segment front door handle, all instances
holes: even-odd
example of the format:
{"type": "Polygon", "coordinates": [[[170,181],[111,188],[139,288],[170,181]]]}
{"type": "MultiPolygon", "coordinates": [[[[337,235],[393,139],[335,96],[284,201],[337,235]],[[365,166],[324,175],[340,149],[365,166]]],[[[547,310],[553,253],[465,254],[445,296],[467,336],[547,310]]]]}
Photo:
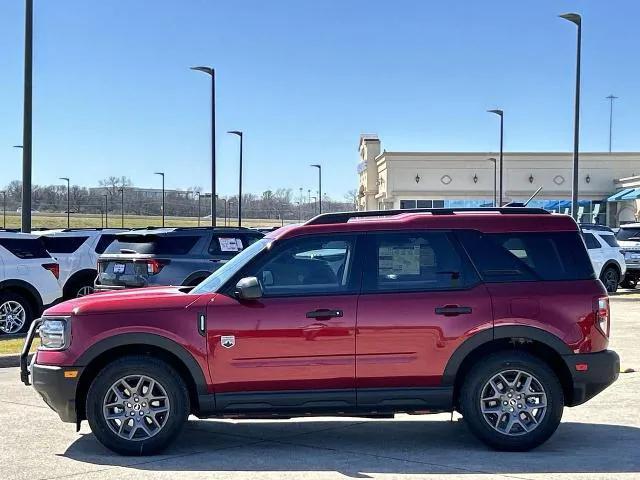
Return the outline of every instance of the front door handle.
{"type": "Polygon", "coordinates": [[[316,309],[318,310],[311,311],[306,313],[306,318],[319,319],[326,318],[324,319],[332,318],[343,317],[343,311],[339,309],[316,309]]]}
{"type": "Polygon", "coordinates": [[[453,305],[444,305],[446,306],[436,307],[434,312],[438,315],[451,316],[456,316],[466,314],[472,314],[472,308],[467,306],[453,305]]]}

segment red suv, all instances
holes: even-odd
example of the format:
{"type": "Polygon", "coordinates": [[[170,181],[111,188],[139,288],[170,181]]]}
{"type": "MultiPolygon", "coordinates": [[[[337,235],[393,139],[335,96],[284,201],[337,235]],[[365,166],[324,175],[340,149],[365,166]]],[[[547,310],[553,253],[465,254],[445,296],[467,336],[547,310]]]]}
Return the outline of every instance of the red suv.
{"type": "Polygon", "coordinates": [[[31,329],[23,350],[22,381],[33,386],[64,421],[78,424],[86,418],[96,436],[106,447],[123,454],[152,454],[174,441],[188,417],[275,418],[316,415],[379,416],[459,411],[474,434],[493,448],[524,451],[545,442],[558,427],[564,407],[582,404],[612,383],[619,373],[619,357],[607,349],[610,317],[607,292],[594,273],[578,227],[570,217],[536,209],[504,208],[500,209],[357,212],[320,215],[302,225],[284,227],[255,242],[195,287],[162,287],[91,295],[50,307],[31,329]],[[42,341],[31,365],[27,367],[27,352],[37,328],[42,341]]]}

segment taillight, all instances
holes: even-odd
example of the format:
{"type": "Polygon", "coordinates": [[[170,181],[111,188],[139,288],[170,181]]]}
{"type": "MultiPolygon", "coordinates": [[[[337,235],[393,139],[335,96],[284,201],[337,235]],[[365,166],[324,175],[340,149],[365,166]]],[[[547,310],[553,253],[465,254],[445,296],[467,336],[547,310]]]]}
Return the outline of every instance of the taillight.
{"type": "Polygon", "coordinates": [[[169,263],[169,260],[163,260],[151,259],[146,261],[147,265],[147,273],[150,275],[154,275],[159,273],[165,265],[169,263]]]}
{"type": "Polygon", "coordinates": [[[51,272],[55,277],[57,279],[59,278],[60,268],[58,263],[49,263],[47,264],[43,264],[42,267],[51,272]]]}
{"type": "Polygon", "coordinates": [[[596,299],[596,323],[599,329],[608,337],[610,332],[610,313],[609,298],[605,296],[606,297],[600,297],[596,299]]]}

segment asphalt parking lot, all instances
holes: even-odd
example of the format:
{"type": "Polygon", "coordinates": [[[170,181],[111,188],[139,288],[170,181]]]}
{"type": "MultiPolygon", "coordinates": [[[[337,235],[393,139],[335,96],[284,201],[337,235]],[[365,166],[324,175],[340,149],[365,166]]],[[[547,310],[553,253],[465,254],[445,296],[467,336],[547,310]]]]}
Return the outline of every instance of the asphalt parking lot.
{"type": "Polygon", "coordinates": [[[61,423],[55,413],[48,409],[33,390],[21,385],[17,368],[0,369],[0,412],[1,478],[31,480],[65,478],[100,479],[162,479],[199,478],[250,479],[399,478],[403,479],[420,478],[640,478],[640,353],[639,344],[640,296],[623,293],[612,299],[612,347],[621,355],[623,368],[634,368],[637,372],[622,374],[618,382],[586,405],[565,410],[563,423],[551,440],[537,450],[526,453],[501,453],[490,451],[470,435],[459,417],[452,423],[448,415],[424,416],[401,415],[394,420],[380,420],[323,418],[283,421],[245,421],[193,420],[173,446],[162,456],[132,458],[114,455],[96,441],[85,422],[79,434],[72,425],[61,423]]]}

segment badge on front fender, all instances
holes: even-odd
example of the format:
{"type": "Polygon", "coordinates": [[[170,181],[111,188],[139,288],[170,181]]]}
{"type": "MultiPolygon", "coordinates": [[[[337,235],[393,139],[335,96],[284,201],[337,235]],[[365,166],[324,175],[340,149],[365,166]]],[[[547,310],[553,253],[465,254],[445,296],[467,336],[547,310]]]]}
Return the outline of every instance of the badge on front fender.
{"type": "Polygon", "coordinates": [[[221,340],[220,341],[221,345],[225,348],[232,348],[235,344],[235,336],[231,335],[226,335],[228,336],[221,336],[221,340]]]}

